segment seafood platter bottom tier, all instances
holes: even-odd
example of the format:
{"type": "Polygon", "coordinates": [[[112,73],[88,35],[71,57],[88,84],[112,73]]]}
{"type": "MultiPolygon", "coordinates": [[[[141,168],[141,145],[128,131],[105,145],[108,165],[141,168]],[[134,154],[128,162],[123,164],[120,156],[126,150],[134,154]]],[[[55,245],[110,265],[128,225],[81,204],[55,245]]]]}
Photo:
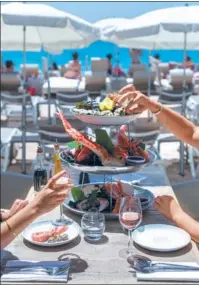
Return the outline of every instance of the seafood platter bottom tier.
{"type": "Polygon", "coordinates": [[[119,181],[112,184],[108,182],[106,183],[102,182],[94,183],[89,184],[77,185],[72,188],[70,196],[64,201],[64,206],[70,211],[78,215],[82,215],[87,212],[93,209],[96,209],[104,214],[106,218],[113,219],[118,217],[121,199],[123,197],[130,194],[140,198],[141,203],[143,212],[152,206],[154,200],[154,196],[152,192],[146,189],[131,184],[126,182],[121,182],[119,181]]]}

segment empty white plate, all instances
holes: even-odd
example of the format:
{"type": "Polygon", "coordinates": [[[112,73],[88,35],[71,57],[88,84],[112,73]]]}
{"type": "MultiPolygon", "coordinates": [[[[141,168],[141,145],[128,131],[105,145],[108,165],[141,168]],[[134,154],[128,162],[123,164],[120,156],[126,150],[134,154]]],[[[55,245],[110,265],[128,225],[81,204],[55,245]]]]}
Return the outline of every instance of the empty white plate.
{"type": "Polygon", "coordinates": [[[189,234],[183,230],[177,227],[169,225],[159,224],[153,224],[149,225],[141,226],[140,227],[136,229],[133,233],[133,239],[135,243],[144,248],[155,251],[167,252],[172,251],[178,250],[186,246],[190,243],[191,239],[189,234]]]}
{"type": "Polygon", "coordinates": [[[73,221],[72,223],[67,226],[67,230],[63,233],[67,234],[68,238],[65,240],[51,242],[45,241],[47,242],[42,242],[34,241],[32,238],[33,233],[39,232],[43,232],[51,230],[55,228],[54,224],[53,226],[53,221],[49,220],[45,220],[47,221],[39,221],[31,224],[23,231],[22,235],[24,239],[33,244],[46,247],[51,247],[58,246],[69,243],[70,242],[76,238],[79,234],[80,229],[78,224],[77,223],[73,221]]]}

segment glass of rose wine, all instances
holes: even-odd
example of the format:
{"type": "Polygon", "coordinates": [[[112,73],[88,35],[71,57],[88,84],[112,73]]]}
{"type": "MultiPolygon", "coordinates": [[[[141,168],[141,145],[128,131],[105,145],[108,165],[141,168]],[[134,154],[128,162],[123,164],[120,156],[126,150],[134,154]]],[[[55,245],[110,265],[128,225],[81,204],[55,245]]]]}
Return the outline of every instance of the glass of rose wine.
{"type": "Polygon", "coordinates": [[[126,258],[132,255],[132,232],[135,228],[139,226],[142,220],[142,209],[140,199],[136,197],[129,195],[121,199],[121,203],[120,207],[119,216],[120,223],[124,229],[128,230],[128,248],[120,252],[120,256],[126,258]]]}

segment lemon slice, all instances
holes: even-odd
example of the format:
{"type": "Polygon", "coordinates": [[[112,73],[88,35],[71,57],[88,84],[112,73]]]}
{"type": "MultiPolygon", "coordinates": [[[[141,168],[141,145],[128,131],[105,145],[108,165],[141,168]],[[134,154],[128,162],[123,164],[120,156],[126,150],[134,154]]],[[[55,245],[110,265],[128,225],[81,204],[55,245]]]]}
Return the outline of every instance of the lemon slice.
{"type": "Polygon", "coordinates": [[[99,104],[100,110],[103,111],[112,111],[114,109],[115,105],[113,101],[109,98],[108,97],[104,99],[104,101],[99,104]]]}

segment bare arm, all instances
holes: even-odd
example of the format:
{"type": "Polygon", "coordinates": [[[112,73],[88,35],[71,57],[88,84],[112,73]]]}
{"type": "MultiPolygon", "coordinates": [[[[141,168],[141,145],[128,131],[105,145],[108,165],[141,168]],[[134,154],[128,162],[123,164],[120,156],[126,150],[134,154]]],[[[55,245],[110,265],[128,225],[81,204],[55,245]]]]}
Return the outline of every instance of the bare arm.
{"type": "Polygon", "coordinates": [[[160,196],[156,197],[155,202],[155,208],[158,210],[165,216],[170,220],[174,222],[177,226],[183,229],[187,232],[189,233],[193,240],[199,243],[199,223],[187,214],[184,211],[174,198],[170,196],[164,195],[165,196],[160,196]]]}
{"type": "Polygon", "coordinates": [[[26,207],[16,214],[9,219],[7,221],[12,230],[12,232],[10,232],[6,222],[3,222],[1,226],[1,249],[2,249],[8,245],[9,243],[15,239],[15,234],[17,235],[23,231],[29,224],[39,216],[38,212],[36,207],[32,207],[28,205],[26,207]]]}
{"type": "Polygon", "coordinates": [[[191,217],[187,214],[184,211],[180,216],[176,217],[176,219],[174,221],[178,227],[182,228],[183,229],[189,233],[194,241],[198,243],[199,243],[199,222],[198,222],[191,217]]]}
{"type": "MultiPolygon", "coordinates": [[[[168,129],[177,137],[181,140],[197,148],[199,148],[199,127],[197,127],[191,122],[181,115],[174,111],[168,108],[163,106],[161,111],[157,117],[163,126],[164,126],[168,129]]],[[[161,108],[161,104],[150,100],[151,104],[149,106],[149,110],[153,113],[154,113],[158,112],[161,108]]]]}
{"type": "Polygon", "coordinates": [[[50,211],[62,203],[67,196],[67,192],[71,187],[71,183],[69,179],[63,184],[56,184],[60,178],[66,174],[66,171],[62,171],[50,179],[46,186],[42,190],[42,191],[38,193],[30,203],[14,215],[9,218],[1,224],[1,250],[5,247],[20,233],[32,222],[41,215],[50,211]]]}
{"type": "Polygon", "coordinates": [[[142,112],[148,109],[154,114],[160,112],[156,115],[162,125],[169,129],[171,132],[181,140],[199,149],[199,127],[197,127],[191,122],[181,115],[174,111],[164,106],[157,102],[152,100],[140,92],[135,90],[135,89],[132,85],[128,85],[121,90],[120,93],[123,94],[117,102],[119,105],[123,105],[128,99],[128,103],[126,107],[126,112],[131,113],[142,112]]]}

